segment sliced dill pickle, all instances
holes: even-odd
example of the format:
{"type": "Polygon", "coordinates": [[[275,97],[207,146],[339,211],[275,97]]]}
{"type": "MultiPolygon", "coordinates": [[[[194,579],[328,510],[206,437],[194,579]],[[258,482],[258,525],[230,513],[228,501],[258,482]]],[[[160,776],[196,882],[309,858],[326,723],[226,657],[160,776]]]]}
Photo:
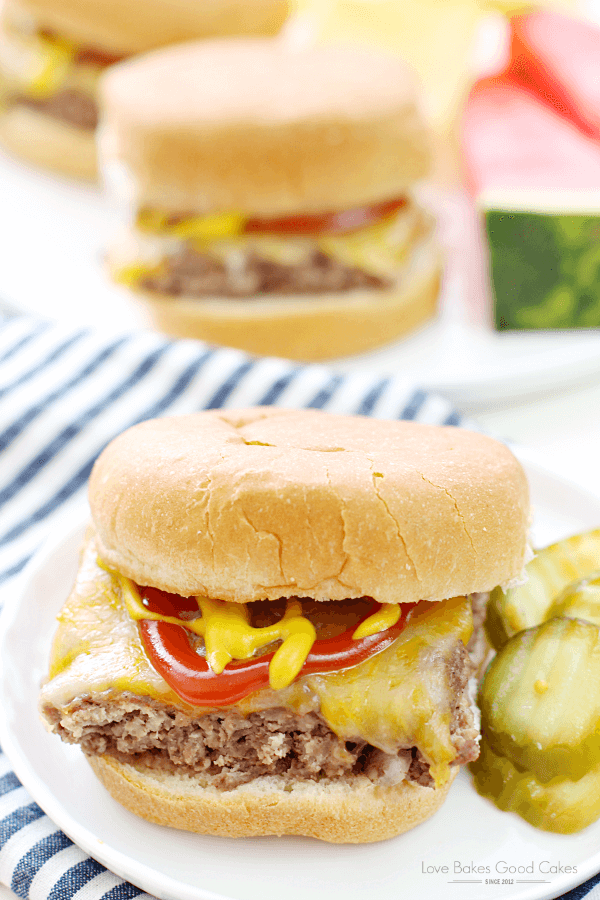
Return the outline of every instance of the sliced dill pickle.
{"type": "Polygon", "coordinates": [[[556,778],[545,784],[541,784],[532,773],[518,769],[510,760],[496,754],[486,741],[482,741],[480,758],[471,765],[477,792],[493,801],[500,809],[517,813],[534,827],[562,834],[571,834],[586,828],[600,817],[600,765],[593,768],[580,779],[576,781],[566,778],[556,778]]]}
{"type": "Polygon", "coordinates": [[[521,768],[530,770],[540,782],[545,783],[556,777],[570,777],[576,781],[600,762],[600,629],[596,625],[571,618],[554,618],[543,624],[517,634],[501,649],[488,668],[480,693],[483,732],[496,752],[505,756],[521,768]]]}
{"type": "Polygon", "coordinates": [[[567,586],[600,570],[600,529],[571,537],[540,550],[526,568],[528,579],[524,585],[504,591],[497,587],[492,593],[487,613],[486,629],[490,642],[495,649],[499,649],[511,637],[520,631],[540,624],[556,613],[550,611],[554,601],[567,586]]]}
{"type": "Polygon", "coordinates": [[[600,572],[596,571],[589,576],[570,585],[562,591],[554,601],[550,611],[552,616],[560,616],[580,619],[600,626],[600,572]]]}

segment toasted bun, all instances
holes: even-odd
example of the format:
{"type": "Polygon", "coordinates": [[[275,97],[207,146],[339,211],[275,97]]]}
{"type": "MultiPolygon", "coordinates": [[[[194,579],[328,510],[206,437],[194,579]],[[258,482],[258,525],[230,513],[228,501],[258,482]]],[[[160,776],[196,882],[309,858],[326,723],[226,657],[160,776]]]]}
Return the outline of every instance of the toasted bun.
{"type": "Polygon", "coordinates": [[[141,53],[159,47],[188,40],[247,34],[252,35],[275,35],[281,28],[289,13],[290,0],[19,0],[11,4],[33,16],[38,27],[53,32],[87,46],[120,55],[141,53]]]}
{"type": "Polygon", "coordinates": [[[12,105],[0,114],[0,143],[12,153],[33,164],[73,177],[89,180],[94,180],[97,176],[97,159],[93,132],[74,127],[35,110],[19,105],[12,105]]]}
{"type": "Polygon", "coordinates": [[[278,776],[262,777],[228,792],[202,787],[193,776],[161,773],[122,763],[105,756],[87,758],[95,773],[114,799],[136,815],[155,823],[193,832],[229,837],[276,835],[303,835],[335,843],[366,843],[392,838],[412,828],[431,816],[441,806],[458,771],[456,767],[446,785],[436,790],[406,782],[393,786],[376,786],[366,778],[356,778],[353,783],[327,783],[300,782],[291,788],[278,776]]]}
{"type": "Polygon", "coordinates": [[[422,250],[415,265],[391,290],[378,289],[305,296],[271,295],[262,299],[207,299],[163,297],[147,292],[141,294],[157,328],[176,337],[192,337],[245,350],[253,354],[281,356],[304,361],[325,360],[364,352],[390,342],[432,319],[436,312],[441,276],[441,252],[431,240],[422,250]]]}
{"type": "Polygon", "coordinates": [[[290,50],[283,41],[231,40],[176,46],[112,67],[104,77],[102,90],[105,113],[102,146],[107,166],[118,162],[130,172],[138,204],[189,214],[232,211],[265,216],[355,208],[403,195],[408,187],[427,172],[429,158],[427,137],[416,108],[411,80],[402,63],[379,53],[343,48],[290,50]]]}
{"type": "Polygon", "coordinates": [[[486,591],[521,574],[524,561],[529,508],[526,478],[520,464],[503,444],[483,435],[460,429],[328,414],[315,410],[286,410],[267,407],[239,411],[217,410],[144,422],[124,432],[103,451],[91,474],[89,496],[100,558],[110,567],[137,581],[183,595],[202,595],[239,602],[294,596],[339,600],[366,595],[385,603],[439,600],[477,591],[486,591]]]}

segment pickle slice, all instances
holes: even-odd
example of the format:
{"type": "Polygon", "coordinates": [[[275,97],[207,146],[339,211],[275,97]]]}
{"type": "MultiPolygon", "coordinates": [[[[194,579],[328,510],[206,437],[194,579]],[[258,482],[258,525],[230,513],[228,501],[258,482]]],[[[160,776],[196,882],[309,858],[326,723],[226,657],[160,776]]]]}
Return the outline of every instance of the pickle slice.
{"type": "Polygon", "coordinates": [[[520,771],[508,758],[497,755],[485,741],[481,744],[481,754],[477,761],[471,764],[476,790],[483,796],[493,801],[500,809],[517,813],[534,827],[561,834],[571,834],[586,828],[600,817],[600,765],[593,768],[578,781],[562,778],[554,779],[546,784],[540,784],[532,773],[520,771]]]}
{"type": "Polygon", "coordinates": [[[596,571],[589,576],[570,585],[562,591],[554,601],[550,611],[552,616],[560,616],[580,619],[600,626],[600,572],[596,571]]]}
{"type": "Polygon", "coordinates": [[[543,784],[556,777],[570,777],[576,781],[600,762],[600,630],[596,625],[571,618],[554,618],[539,626],[522,632],[515,636],[501,649],[488,668],[480,693],[483,731],[495,751],[507,757],[522,769],[529,769],[543,784]]]}
{"type": "Polygon", "coordinates": [[[600,570],[600,529],[571,537],[540,550],[526,568],[528,580],[524,585],[505,591],[498,587],[492,592],[487,612],[486,629],[491,644],[497,651],[511,637],[520,631],[540,624],[555,613],[550,611],[554,600],[567,586],[600,570]]]}

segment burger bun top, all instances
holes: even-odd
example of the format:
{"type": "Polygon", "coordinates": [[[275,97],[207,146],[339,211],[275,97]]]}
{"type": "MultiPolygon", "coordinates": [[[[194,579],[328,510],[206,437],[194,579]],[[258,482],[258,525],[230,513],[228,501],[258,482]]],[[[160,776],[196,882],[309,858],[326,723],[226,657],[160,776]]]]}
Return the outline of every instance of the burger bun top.
{"type": "Polygon", "coordinates": [[[422,599],[439,600],[504,585],[523,573],[529,512],[528,487],[523,469],[506,446],[486,436],[457,428],[327,414],[319,411],[256,408],[241,411],[219,410],[143,422],[120,435],[101,453],[90,478],[89,498],[100,560],[138,583],[186,596],[201,595],[237,602],[296,596],[330,600],[369,596],[382,603],[416,602],[422,599]]]}

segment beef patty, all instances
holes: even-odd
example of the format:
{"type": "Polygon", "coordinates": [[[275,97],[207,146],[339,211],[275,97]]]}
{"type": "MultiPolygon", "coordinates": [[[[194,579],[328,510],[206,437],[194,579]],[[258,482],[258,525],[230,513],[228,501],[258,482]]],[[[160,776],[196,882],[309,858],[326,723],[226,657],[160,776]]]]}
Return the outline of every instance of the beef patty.
{"type": "Polygon", "coordinates": [[[142,278],[138,285],[142,290],[174,297],[182,296],[195,298],[212,297],[247,298],[268,294],[303,294],[339,292],[361,289],[380,289],[390,286],[390,282],[360,269],[347,266],[319,251],[315,251],[301,263],[285,264],[266,259],[254,253],[246,254],[236,267],[227,266],[219,259],[186,246],[179,252],[167,258],[164,262],[160,272],[142,278]]]}
{"type": "Polygon", "coordinates": [[[98,109],[94,98],[85,92],[74,89],[65,89],[45,98],[33,98],[22,94],[12,99],[14,104],[27,107],[77,128],[87,131],[94,131],[98,123],[98,109]]]}

